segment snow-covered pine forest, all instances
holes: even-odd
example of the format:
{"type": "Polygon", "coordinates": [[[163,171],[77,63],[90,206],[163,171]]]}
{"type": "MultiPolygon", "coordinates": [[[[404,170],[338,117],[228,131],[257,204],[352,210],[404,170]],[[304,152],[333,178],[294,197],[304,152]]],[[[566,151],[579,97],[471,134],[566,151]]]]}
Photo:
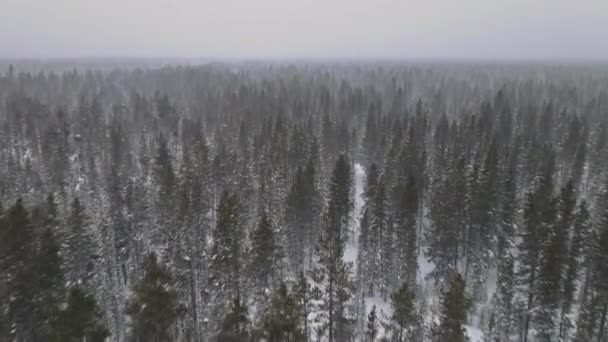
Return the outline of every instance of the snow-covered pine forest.
{"type": "Polygon", "coordinates": [[[0,341],[102,342],[231,341],[298,342],[302,341],[541,342],[549,341],[608,342],[608,70],[605,65],[523,63],[431,63],[363,62],[237,63],[138,67],[132,60],[129,65],[10,65],[2,69],[0,83],[0,341]]]}

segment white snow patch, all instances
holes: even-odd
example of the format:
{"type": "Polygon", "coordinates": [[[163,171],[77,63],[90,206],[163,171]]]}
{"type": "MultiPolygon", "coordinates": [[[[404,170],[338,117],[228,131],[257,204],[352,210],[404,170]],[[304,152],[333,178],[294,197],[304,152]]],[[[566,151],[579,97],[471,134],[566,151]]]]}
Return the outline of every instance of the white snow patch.
{"type": "Polygon", "coordinates": [[[483,333],[480,329],[472,327],[473,326],[466,326],[467,333],[470,342],[483,342],[483,333]]]}

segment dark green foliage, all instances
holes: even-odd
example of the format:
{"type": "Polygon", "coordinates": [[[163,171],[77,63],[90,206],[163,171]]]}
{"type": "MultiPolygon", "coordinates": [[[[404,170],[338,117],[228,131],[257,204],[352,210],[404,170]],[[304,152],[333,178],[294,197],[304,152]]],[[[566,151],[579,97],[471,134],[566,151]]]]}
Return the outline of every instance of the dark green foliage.
{"type": "Polygon", "coordinates": [[[88,218],[85,212],[85,208],[81,204],[76,196],[72,202],[70,215],[67,222],[68,226],[67,241],[68,249],[66,255],[67,272],[66,276],[72,284],[86,284],[92,275],[93,267],[93,258],[96,254],[93,243],[88,232],[88,218]]]}
{"type": "Polygon", "coordinates": [[[72,288],[69,292],[67,300],[67,307],[59,311],[52,323],[52,332],[50,341],[57,342],[79,342],[83,341],[92,342],[103,342],[109,336],[109,332],[103,325],[102,315],[93,296],[85,294],[80,288],[72,288]]]}
{"type": "Polygon", "coordinates": [[[239,290],[240,272],[240,264],[239,260],[241,248],[241,236],[237,197],[224,192],[220,199],[217,212],[217,221],[215,229],[213,232],[213,243],[210,268],[211,275],[210,280],[210,285],[219,291],[224,293],[228,292],[235,293],[239,290]]]}
{"type": "Polygon", "coordinates": [[[127,305],[126,312],[131,318],[132,338],[137,342],[151,341],[152,342],[162,342],[170,340],[173,335],[171,328],[174,324],[185,312],[183,305],[179,302],[173,278],[168,268],[164,265],[159,263],[155,254],[151,253],[145,258],[143,266],[143,277],[133,286],[133,294],[127,305]]]}
{"type": "Polygon", "coordinates": [[[50,334],[51,326],[51,322],[64,296],[64,279],[61,267],[62,262],[59,253],[59,246],[50,228],[46,228],[42,236],[39,250],[33,261],[32,267],[35,275],[33,285],[35,286],[33,296],[34,314],[36,325],[33,330],[35,338],[47,338],[50,334]]]}
{"type": "Polygon", "coordinates": [[[558,217],[555,223],[551,224],[544,233],[544,243],[541,248],[540,264],[539,269],[538,276],[536,301],[538,306],[534,320],[535,327],[537,330],[537,338],[541,341],[551,341],[555,339],[558,332],[557,328],[559,323],[558,314],[559,307],[563,294],[559,289],[561,288],[563,276],[566,272],[568,251],[568,235],[573,218],[573,214],[576,202],[573,183],[569,182],[561,191],[558,200],[558,217]]]}
{"type": "Polygon", "coordinates": [[[284,283],[281,283],[273,295],[270,305],[265,311],[263,321],[263,335],[268,342],[294,342],[303,341],[305,335],[304,326],[300,309],[300,303],[298,303],[298,294],[289,291],[284,283]]]}
{"type": "Polygon", "coordinates": [[[419,322],[419,318],[417,314],[415,293],[407,282],[404,282],[399,288],[391,294],[391,302],[393,313],[391,320],[394,325],[394,337],[396,342],[400,342],[408,340],[413,336],[414,330],[419,322]]]}
{"type": "Polygon", "coordinates": [[[560,332],[559,337],[563,339],[567,339],[569,330],[574,325],[569,316],[574,303],[577,286],[576,282],[579,277],[581,265],[583,261],[584,252],[587,252],[589,244],[588,240],[591,230],[590,214],[588,210],[587,204],[584,200],[579,206],[574,218],[572,236],[570,242],[566,270],[563,281],[563,293],[560,322],[560,332]]]}
{"type": "Polygon", "coordinates": [[[273,284],[279,274],[280,260],[283,255],[282,249],[277,240],[269,218],[267,214],[263,213],[256,229],[252,232],[251,241],[252,245],[250,254],[251,256],[249,267],[249,274],[250,278],[259,289],[263,289],[273,284]]]}
{"type": "Polygon", "coordinates": [[[497,282],[496,291],[492,299],[492,305],[490,315],[490,321],[487,328],[486,337],[491,341],[508,341],[515,332],[515,289],[516,282],[514,271],[514,258],[510,252],[503,256],[498,265],[497,274],[497,282]]]}
{"type": "Polygon", "coordinates": [[[352,290],[349,278],[349,266],[342,260],[347,230],[347,225],[352,205],[350,197],[351,185],[351,170],[345,156],[341,155],[336,163],[330,184],[330,194],[328,208],[325,214],[317,250],[321,272],[325,279],[326,308],[328,317],[328,334],[330,342],[345,340],[350,333],[350,320],[346,315],[347,305],[352,290]]]}
{"type": "Polygon", "coordinates": [[[222,321],[220,330],[216,340],[219,342],[245,342],[251,340],[251,330],[250,323],[248,319],[248,310],[245,304],[241,301],[239,297],[236,297],[232,302],[232,304],[228,312],[222,321]]]}
{"type": "Polygon", "coordinates": [[[1,223],[1,230],[3,247],[1,251],[0,267],[3,271],[3,286],[5,291],[2,302],[3,306],[8,307],[8,320],[7,325],[15,325],[14,334],[15,338],[25,340],[33,338],[32,330],[37,322],[33,321],[34,309],[35,280],[36,275],[32,265],[36,254],[33,227],[30,221],[29,215],[20,198],[7,212],[1,223]],[[10,292],[11,296],[7,296],[10,292]]]}
{"type": "Polygon", "coordinates": [[[466,325],[468,312],[472,304],[471,300],[466,292],[464,282],[461,276],[457,273],[453,273],[447,278],[446,287],[442,295],[441,302],[440,322],[436,332],[436,341],[441,342],[445,341],[462,342],[468,341],[465,325],[466,325]]]}

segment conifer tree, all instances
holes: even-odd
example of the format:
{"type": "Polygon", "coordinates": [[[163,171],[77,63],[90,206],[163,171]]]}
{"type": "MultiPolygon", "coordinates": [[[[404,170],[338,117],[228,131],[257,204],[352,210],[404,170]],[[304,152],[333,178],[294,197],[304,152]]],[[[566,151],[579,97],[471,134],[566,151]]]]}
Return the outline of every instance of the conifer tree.
{"type": "Polygon", "coordinates": [[[217,336],[217,342],[234,342],[249,341],[251,337],[251,329],[248,317],[248,310],[246,304],[242,302],[238,296],[233,301],[230,309],[224,318],[221,324],[220,330],[217,336]]]}
{"type": "Polygon", "coordinates": [[[270,304],[264,315],[263,322],[263,335],[268,342],[301,341],[304,339],[304,328],[302,324],[297,298],[294,293],[290,293],[286,286],[283,282],[277,289],[274,294],[270,304]]]}
{"type": "Polygon", "coordinates": [[[514,258],[511,253],[507,253],[499,262],[497,272],[497,282],[496,291],[492,299],[491,315],[493,322],[493,327],[486,333],[486,337],[491,341],[501,342],[510,341],[511,336],[514,332],[515,314],[515,302],[514,304],[515,289],[514,258]]]}
{"type": "Polygon", "coordinates": [[[541,246],[542,250],[539,262],[539,267],[537,288],[533,291],[537,291],[536,298],[538,306],[535,313],[534,321],[537,332],[537,339],[540,341],[551,341],[556,339],[556,336],[559,332],[557,328],[559,323],[558,312],[562,294],[561,289],[563,276],[566,267],[568,251],[568,234],[573,217],[573,212],[576,202],[573,182],[570,182],[561,190],[558,201],[559,208],[557,221],[544,231],[545,237],[544,236],[545,243],[541,246]]]}
{"type": "Polygon", "coordinates": [[[33,328],[34,339],[47,339],[51,334],[51,323],[62,300],[64,295],[64,276],[61,267],[62,263],[59,252],[60,247],[53,233],[50,228],[46,228],[42,235],[39,250],[34,258],[32,267],[35,271],[33,300],[34,310],[33,317],[36,324],[33,328]]]}
{"type": "Polygon", "coordinates": [[[441,303],[440,322],[436,332],[437,340],[439,342],[447,341],[462,342],[468,341],[468,338],[465,326],[466,325],[468,312],[472,304],[471,300],[466,292],[464,282],[461,276],[457,273],[453,272],[446,281],[446,288],[442,295],[441,303]]]}
{"type": "Polygon", "coordinates": [[[573,230],[568,253],[567,266],[563,281],[563,294],[560,318],[560,327],[559,338],[563,340],[567,340],[569,335],[569,331],[573,325],[570,315],[577,290],[577,286],[576,282],[579,277],[583,254],[585,251],[588,239],[591,232],[590,227],[590,215],[586,201],[582,201],[574,217],[573,230]]]}
{"type": "Polygon", "coordinates": [[[2,234],[3,248],[0,252],[0,267],[3,271],[4,294],[3,303],[8,308],[7,325],[12,327],[11,337],[18,341],[25,341],[33,339],[32,331],[36,322],[33,321],[35,286],[35,271],[33,267],[33,257],[36,253],[35,246],[34,230],[28,212],[20,198],[8,210],[2,221],[2,226],[0,230],[2,234]]]}
{"type": "Polygon", "coordinates": [[[79,288],[72,288],[69,292],[67,300],[67,307],[59,311],[52,323],[52,333],[50,339],[53,342],[75,342],[79,341],[96,342],[104,342],[109,335],[108,331],[104,326],[101,312],[93,296],[85,293],[79,288]]]}
{"type": "Polygon", "coordinates": [[[519,266],[517,276],[518,282],[525,290],[523,294],[525,311],[524,313],[522,334],[524,342],[528,342],[528,335],[530,328],[530,323],[533,310],[536,302],[536,298],[538,282],[538,275],[541,257],[541,250],[544,246],[552,226],[556,217],[556,202],[553,197],[553,177],[555,164],[553,150],[549,148],[547,152],[548,155],[541,171],[539,182],[534,191],[528,193],[526,200],[526,206],[524,210],[524,222],[521,241],[518,247],[519,252],[518,259],[519,266]]]}
{"type": "Polygon", "coordinates": [[[132,339],[137,342],[151,341],[152,342],[162,342],[173,339],[173,334],[171,329],[174,324],[184,313],[184,307],[179,301],[175,286],[174,280],[167,266],[159,263],[155,254],[151,252],[144,261],[143,268],[143,277],[133,286],[133,295],[127,305],[126,312],[131,318],[132,339]]]}
{"type": "Polygon", "coordinates": [[[81,283],[86,284],[91,275],[93,264],[92,259],[95,253],[94,247],[88,232],[88,218],[85,212],[85,208],[81,204],[79,199],[75,197],[72,202],[71,208],[71,212],[68,219],[68,235],[67,239],[68,245],[68,250],[66,262],[68,266],[67,278],[69,279],[70,283],[77,284],[81,283]]]}
{"type": "Polygon", "coordinates": [[[211,256],[210,273],[210,281],[213,288],[220,293],[227,295],[238,293],[239,289],[240,275],[240,265],[239,261],[240,253],[240,239],[241,235],[237,200],[235,196],[224,192],[220,199],[217,212],[217,221],[215,229],[213,232],[213,244],[211,256]]]}
{"type": "Polygon", "coordinates": [[[345,156],[341,155],[336,163],[330,183],[330,195],[328,207],[326,211],[317,249],[321,271],[325,279],[325,288],[328,323],[328,338],[330,342],[344,338],[347,331],[347,319],[345,315],[346,305],[349,298],[349,282],[348,267],[342,259],[347,229],[348,220],[352,206],[350,197],[351,185],[351,175],[350,166],[345,156]]]}
{"type": "Polygon", "coordinates": [[[595,264],[594,280],[597,296],[599,316],[599,322],[597,338],[597,342],[603,342],[605,338],[608,334],[607,330],[608,322],[608,183],[604,190],[603,211],[597,229],[597,253],[594,264],[595,264]]]}
{"type": "Polygon", "coordinates": [[[396,251],[397,277],[399,282],[407,282],[410,284],[415,284],[418,270],[417,253],[418,248],[417,243],[418,239],[417,234],[416,217],[418,210],[419,199],[418,186],[413,176],[410,176],[406,185],[398,185],[395,190],[395,221],[396,251]]]}
{"type": "Polygon", "coordinates": [[[398,289],[391,294],[391,305],[393,310],[393,314],[391,320],[394,326],[394,333],[393,337],[396,342],[401,342],[409,340],[413,338],[415,328],[418,323],[418,319],[416,311],[415,294],[411,287],[411,285],[406,280],[398,289]]]}
{"type": "Polygon", "coordinates": [[[283,253],[281,247],[276,240],[272,225],[268,216],[266,213],[262,213],[258,226],[253,232],[251,239],[252,245],[251,249],[250,273],[251,278],[259,289],[263,289],[273,284],[276,279],[279,272],[280,263],[280,259],[283,253]]]}

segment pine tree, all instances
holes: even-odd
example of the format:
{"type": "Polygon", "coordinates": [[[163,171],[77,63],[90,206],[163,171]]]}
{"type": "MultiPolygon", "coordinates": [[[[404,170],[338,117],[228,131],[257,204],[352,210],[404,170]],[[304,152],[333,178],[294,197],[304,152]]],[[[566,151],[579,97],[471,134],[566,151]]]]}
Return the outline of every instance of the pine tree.
{"type": "MultiPolygon", "coordinates": [[[[168,225],[175,201],[174,195],[176,182],[176,177],[173,169],[172,158],[167,141],[163,135],[161,134],[158,139],[158,149],[154,161],[154,175],[155,181],[158,187],[157,200],[157,204],[160,211],[159,216],[160,220],[159,224],[161,227],[168,225]]],[[[166,228],[170,230],[170,226],[166,228]]]]}
{"type": "Polygon", "coordinates": [[[379,177],[377,165],[372,163],[367,173],[366,181],[363,196],[364,200],[363,215],[360,221],[360,227],[358,259],[357,265],[358,267],[358,276],[363,290],[368,292],[369,296],[373,296],[376,288],[378,288],[378,283],[380,279],[380,255],[379,250],[380,239],[376,232],[372,230],[373,211],[374,201],[378,187],[378,181],[379,177]]]}
{"type": "Polygon", "coordinates": [[[528,193],[526,201],[526,206],[524,210],[524,225],[521,234],[522,238],[518,248],[519,252],[518,259],[519,266],[517,276],[518,282],[524,289],[524,300],[523,337],[523,341],[527,342],[531,318],[536,301],[535,295],[538,284],[538,275],[541,257],[541,250],[545,245],[546,240],[556,217],[556,202],[553,197],[553,176],[555,164],[553,150],[549,148],[547,152],[548,156],[541,171],[539,182],[535,190],[528,193]]]}
{"type": "Polygon", "coordinates": [[[304,341],[308,341],[309,335],[310,335],[308,322],[308,318],[310,310],[310,299],[311,295],[310,286],[304,272],[300,272],[298,276],[298,281],[293,290],[293,294],[297,307],[298,317],[302,330],[302,337],[304,341]]]}
{"type": "Polygon", "coordinates": [[[419,197],[418,190],[418,186],[413,176],[411,176],[406,185],[398,185],[394,191],[395,201],[395,211],[396,251],[397,277],[399,282],[407,282],[410,284],[415,284],[418,270],[417,253],[417,221],[416,217],[418,210],[419,197]]]}
{"type": "Polygon", "coordinates": [[[342,154],[337,161],[333,173],[330,185],[330,196],[328,206],[324,219],[317,249],[319,263],[325,282],[326,306],[328,320],[327,325],[329,342],[336,340],[341,341],[348,333],[348,318],[345,311],[350,294],[349,267],[342,261],[348,220],[352,206],[350,197],[351,185],[351,176],[350,165],[342,154]]]}
{"type": "Polygon", "coordinates": [[[393,254],[394,250],[393,245],[394,238],[391,225],[389,224],[388,211],[388,204],[384,182],[382,176],[378,181],[372,204],[369,232],[377,244],[375,249],[371,251],[377,253],[377,264],[372,264],[372,268],[375,272],[373,277],[379,281],[380,295],[384,298],[388,297],[388,292],[393,282],[392,279],[396,273],[392,270],[393,254]]]}
{"type": "Polygon", "coordinates": [[[440,322],[436,334],[438,342],[448,341],[459,342],[467,342],[468,338],[465,327],[467,320],[468,311],[471,308],[472,302],[465,290],[465,285],[461,276],[457,273],[453,272],[449,277],[446,284],[446,289],[443,293],[441,301],[441,305],[440,322]]]}
{"type": "Polygon", "coordinates": [[[222,321],[220,330],[217,336],[217,342],[237,342],[248,341],[251,337],[251,332],[250,323],[248,319],[248,310],[245,304],[241,301],[238,295],[232,302],[231,308],[222,321]]]}
{"type": "Polygon", "coordinates": [[[277,289],[274,294],[269,307],[266,310],[263,320],[263,335],[267,341],[272,342],[295,341],[302,341],[304,338],[304,327],[302,324],[297,298],[294,293],[290,293],[286,286],[283,282],[277,289]]]}
{"type": "Polygon", "coordinates": [[[509,342],[514,331],[515,315],[514,299],[515,289],[514,258],[511,253],[507,253],[499,262],[497,272],[497,282],[496,291],[492,300],[491,316],[493,321],[493,326],[486,335],[490,342],[509,342]]]}
{"type": "Polygon", "coordinates": [[[184,306],[179,302],[173,278],[167,266],[159,263],[155,254],[151,252],[144,261],[142,278],[137,282],[133,288],[133,295],[127,305],[126,312],[131,318],[132,338],[137,342],[142,342],[146,341],[159,342],[170,340],[174,337],[171,328],[176,321],[184,314],[184,306]]]}
{"type": "Polygon", "coordinates": [[[33,329],[34,339],[47,339],[51,334],[51,323],[58,307],[63,299],[64,293],[64,276],[61,267],[62,263],[59,252],[60,247],[53,234],[50,228],[46,228],[42,236],[39,250],[34,258],[32,267],[35,273],[35,277],[34,281],[35,291],[32,298],[34,307],[33,317],[36,324],[33,329]]]}
{"type": "Polygon", "coordinates": [[[251,250],[251,260],[249,265],[250,273],[250,278],[255,282],[257,289],[264,289],[273,284],[276,279],[279,272],[280,262],[283,253],[281,247],[276,240],[272,225],[267,214],[263,213],[257,227],[252,233],[251,241],[252,245],[251,250]]]}
{"type": "Polygon", "coordinates": [[[563,294],[560,321],[560,332],[559,337],[563,340],[567,340],[569,335],[569,331],[573,325],[569,316],[574,302],[577,288],[576,283],[580,273],[580,268],[584,251],[590,232],[590,215],[586,201],[582,201],[575,215],[572,236],[569,247],[566,273],[563,282],[563,294]]]}
{"type": "Polygon", "coordinates": [[[11,295],[3,298],[3,305],[8,306],[7,319],[7,325],[12,328],[12,337],[18,341],[25,341],[33,339],[32,331],[36,323],[33,319],[34,305],[36,271],[31,267],[36,253],[35,246],[34,231],[29,214],[20,198],[8,210],[2,221],[2,227],[0,231],[2,235],[3,248],[0,252],[0,267],[3,271],[4,292],[11,295]]]}
{"type": "Polygon", "coordinates": [[[597,299],[599,307],[599,322],[597,338],[597,342],[603,342],[608,333],[607,331],[608,319],[608,182],[604,189],[603,210],[598,226],[597,233],[597,250],[595,260],[594,282],[597,295],[597,299]]]}
{"type": "Polygon", "coordinates": [[[405,281],[399,288],[391,294],[391,302],[393,313],[391,320],[395,327],[393,331],[397,332],[393,336],[396,342],[401,342],[409,340],[413,337],[413,333],[418,323],[418,319],[416,311],[415,294],[409,282],[405,281]]]}
{"type": "Polygon", "coordinates": [[[92,260],[95,253],[94,247],[88,232],[88,218],[85,212],[85,208],[81,204],[76,196],[72,202],[72,209],[68,221],[68,235],[67,239],[68,245],[68,250],[66,263],[68,267],[67,277],[72,284],[82,284],[86,285],[92,274],[93,263],[92,260]]]}
{"type": "Polygon", "coordinates": [[[561,191],[558,199],[559,207],[557,222],[549,226],[545,232],[544,243],[541,247],[541,252],[537,286],[536,291],[537,308],[535,314],[534,321],[537,332],[537,339],[540,341],[554,341],[558,332],[558,312],[559,306],[563,293],[560,291],[562,283],[562,276],[565,272],[568,252],[568,235],[573,217],[573,212],[576,202],[573,182],[569,182],[561,191]]]}
{"type": "Polygon", "coordinates": [[[79,341],[96,342],[104,342],[109,335],[108,330],[104,327],[102,314],[93,296],[85,293],[79,288],[71,288],[67,300],[67,307],[59,311],[52,323],[52,332],[50,341],[55,342],[75,342],[79,341]]]}
{"type": "Polygon", "coordinates": [[[217,221],[215,229],[213,232],[213,244],[211,256],[210,273],[211,271],[210,281],[213,288],[219,293],[226,295],[237,294],[239,290],[240,274],[240,265],[239,261],[240,253],[240,237],[241,237],[237,198],[233,195],[229,195],[228,192],[224,192],[220,199],[217,212],[217,221]]]}
{"type": "Polygon", "coordinates": [[[432,224],[425,234],[426,246],[426,254],[436,267],[430,275],[437,281],[443,279],[453,270],[457,269],[458,263],[460,257],[459,252],[465,239],[465,234],[467,211],[465,197],[467,191],[466,166],[464,158],[456,158],[447,176],[439,180],[439,188],[435,191],[430,208],[430,216],[432,224]]]}

